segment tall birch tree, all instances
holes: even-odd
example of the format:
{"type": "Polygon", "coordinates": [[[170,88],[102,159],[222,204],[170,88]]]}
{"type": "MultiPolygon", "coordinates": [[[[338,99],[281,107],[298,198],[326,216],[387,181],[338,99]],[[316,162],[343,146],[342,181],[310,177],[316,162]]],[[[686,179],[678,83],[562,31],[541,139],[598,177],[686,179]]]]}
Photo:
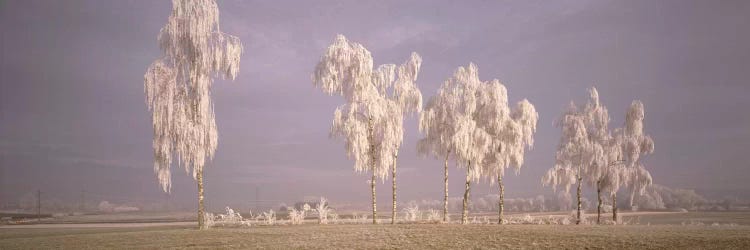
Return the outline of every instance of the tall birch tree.
{"type": "Polygon", "coordinates": [[[457,123],[455,114],[457,101],[451,94],[447,86],[443,85],[437,92],[437,94],[429,99],[424,110],[420,113],[419,124],[419,131],[425,135],[417,143],[418,151],[421,155],[432,155],[437,158],[444,159],[444,189],[443,212],[442,222],[447,223],[449,218],[448,209],[448,199],[449,195],[448,184],[448,165],[449,159],[452,154],[453,144],[452,140],[456,130],[457,123]]]}
{"type": "Polygon", "coordinates": [[[585,117],[579,109],[572,101],[555,125],[561,128],[562,132],[561,138],[556,152],[554,165],[543,177],[541,182],[545,185],[551,185],[556,192],[558,186],[563,187],[566,193],[570,193],[570,187],[575,183],[577,187],[577,218],[576,223],[580,225],[581,219],[582,199],[581,201],[583,176],[587,153],[590,148],[586,130],[586,122],[585,117]]]}
{"type": "Polygon", "coordinates": [[[601,223],[601,213],[603,205],[602,192],[607,190],[609,184],[613,183],[612,178],[616,177],[616,173],[619,171],[621,156],[608,127],[611,120],[606,106],[601,103],[599,94],[596,87],[589,88],[589,100],[582,110],[585,121],[587,137],[589,145],[587,152],[589,155],[585,163],[583,176],[586,182],[597,190],[597,223],[601,223]]]}
{"type": "Polygon", "coordinates": [[[205,214],[204,201],[203,171],[206,161],[213,158],[218,142],[218,137],[213,104],[210,93],[214,75],[234,81],[239,71],[240,58],[243,48],[239,38],[220,32],[218,6],[214,0],[173,0],[172,12],[158,36],[158,42],[164,55],[149,66],[144,77],[144,90],[149,111],[151,112],[153,129],[154,169],[162,189],[166,192],[171,192],[171,169],[172,157],[176,156],[179,164],[198,181],[198,227],[205,230],[204,218],[205,214]]]}
{"type": "MultiPolygon", "coordinates": [[[[653,180],[650,173],[642,162],[644,156],[654,153],[654,142],[652,138],[644,132],[645,109],[643,103],[638,100],[634,100],[631,104],[626,113],[624,127],[616,130],[615,135],[618,146],[622,153],[623,161],[623,167],[619,168],[618,182],[612,184],[612,188],[613,202],[616,202],[616,192],[622,187],[630,187],[629,207],[633,207],[633,199],[636,193],[643,193],[646,187],[652,184],[653,180]]],[[[613,206],[613,219],[617,219],[617,209],[613,206]]]]}
{"type": "Polygon", "coordinates": [[[513,167],[517,174],[524,163],[525,149],[533,146],[533,137],[538,119],[538,114],[532,104],[526,98],[517,103],[515,108],[511,110],[508,104],[508,96],[506,87],[496,79],[483,86],[479,94],[480,107],[478,112],[478,116],[482,129],[490,135],[491,140],[489,148],[482,164],[483,173],[492,183],[496,179],[499,187],[498,216],[498,224],[503,224],[504,200],[504,185],[502,181],[506,168],[513,167]]]}
{"type": "Polygon", "coordinates": [[[408,61],[397,67],[395,65],[389,64],[379,66],[373,78],[373,82],[379,88],[379,94],[385,97],[387,106],[386,116],[382,123],[376,124],[379,132],[381,141],[377,144],[379,147],[377,164],[391,169],[392,191],[392,206],[391,223],[395,224],[396,220],[397,206],[397,184],[396,180],[398,151],[403,141],[404,128],[403,123],[405,115],[416,113],[421,111],[422,105],[422,95],[415,83],[421,66],[421,58],[417,53],[413,53],[408,61]]]}

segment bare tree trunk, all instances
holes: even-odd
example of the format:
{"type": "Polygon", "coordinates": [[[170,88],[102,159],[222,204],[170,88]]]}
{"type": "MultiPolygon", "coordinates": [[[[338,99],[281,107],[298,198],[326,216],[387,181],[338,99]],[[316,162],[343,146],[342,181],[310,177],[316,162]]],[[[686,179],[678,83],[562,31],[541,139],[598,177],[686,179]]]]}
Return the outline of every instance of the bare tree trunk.
{"type": "Polygon", "coordinates": [[[462,222],[462,224],[466,224],[468,220],[468,204],[470,192],[470,168],[471,164],[470,161],[467,167],[467,171],[465,187],[465,191],[463,199],[462,222]]]}
{"type": "Polygon", "coordinates": [[[616,193],[613,193],[612,197],[613,209],[613,220],[614,224],[617,224],[618,222],[618,213],[617,202],[616,193]]]}
{"type": "Polygon", "coordinates": [[[396,153],[392,171],[392,186],[393,190],[392,199],[392,217],[391,224],[395,224],[397,207],[397,196],[396,175],[396,166],[397,168],[396,161],[398,156],[396,153]]]}
{"type": "Polygon", "coordinates": [[[629,207],[631,210],[632,212],[634,205],[633,207],[634,196],[636,192],[636,189],[635,184],[634,184],[631,191],[629,199],[629,207]]]}
{"type": "Polygon", "coordinates": [[[373,144],[374,136],[374,131],[372,121],[372,117],[368,118],[369,142],[370,142],[369,149],[371,157],[372,170],[371,186],[372,196],[372,200],[373,224],[377,224],[377,220],[376,197],[376,176],[375,171],[376,173],[375,145],[373,144]]]}
{"type": "Polygon", "coordinates": [[[597,196],[598,200],[597,211],[597,224],[600,224],[601,222],[601,216],[602,204],[601,189],[600,185],[601,181],[597,181],[597,196]]]}
{"type": "Polygon", "coordinates": [[[503,224],[504,202],[504,186],[502,182],[502,177],[499,173],[498,175],[499,195],[499,215],[498,224],[503,224]]]}
{"type": "Polygon", "coordinates": [[[444,169],[444,201],[443,218],[443,222],[447,222],[448,216],[448,160],[450,152],[448,149],[448,153],[446,155],[444,169]]]}
{"type": "Polygon", "coordinates": [[[580,168],[579,171],[577,178],[577,219],[576,224],[580,224],[581,222],[582,197],[582,182],[581,184],[582,178],[580,174],[580,168]]]}
{"type": "Polygon", "coordinates": [[[199,205],[198,210],[198,221],[199,229],[204,230],[202,229],[207,229],[207,225],[205,225],[205,217],[204,196],[203,174],[203,169],[198,169],[196,177],[197,177],[198,189],[198,201],[199,205]]]}

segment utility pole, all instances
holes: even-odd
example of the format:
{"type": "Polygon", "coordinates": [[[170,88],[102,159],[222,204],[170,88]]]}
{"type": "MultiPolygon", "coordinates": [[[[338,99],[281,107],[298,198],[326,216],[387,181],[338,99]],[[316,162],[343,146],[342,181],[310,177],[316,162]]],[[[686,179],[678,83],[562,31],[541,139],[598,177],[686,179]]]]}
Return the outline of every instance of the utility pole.
{"type": "Polygon", "coordinates": [[[82,189],[81,192],[81,201],[80,208],[81,212],[84,212],[85,210],[85,189],[82,189]]]}
{"type": "Polygon", "coordinates": [[[37,218],[39,222],[41,219],[41,192],[42,191],[38,190],[37,195],[37,218]]]}

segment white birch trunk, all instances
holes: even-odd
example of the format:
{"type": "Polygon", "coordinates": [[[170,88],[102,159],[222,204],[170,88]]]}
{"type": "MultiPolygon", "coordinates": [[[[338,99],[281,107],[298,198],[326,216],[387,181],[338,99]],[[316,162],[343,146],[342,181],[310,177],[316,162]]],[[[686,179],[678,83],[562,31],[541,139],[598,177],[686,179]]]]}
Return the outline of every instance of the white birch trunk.
{"type": "Polygon", "coordinates": [[[470,191],[470,175],[471,163],[469,163],[467,167],[467,171],[465,187],[465,191],[463,199],[462,219],[461,224],[466,224],[468,220],[468,206],[470,191]]]}
{"type": "Polygon", "coordinates": [[[392,170],[392,187],[393,191],[392,198],[392,217],[391,224],[395,224],[396,219],[397,205],[397,197],[396,170],[397,166],[396,164],[398,155],[396,154],[392,170]]]}
{"type": "Polygon", "coordinates": [[[198,210],[198,221],[199,229],[203,230],[207,229],[207,225],[205,223],[205,217],[204,196],[203,173],[202,169],[199,169],[196,174],[198,187],[198,201],[199,205],[198,210]]]}
{"type": "Polygon", "coordinates": [[[444,199],[443,218],[443,222],[447,222],[448,220],[448,160],[450,152],[450,149],[446,155],[444,169],[444,199]]]}

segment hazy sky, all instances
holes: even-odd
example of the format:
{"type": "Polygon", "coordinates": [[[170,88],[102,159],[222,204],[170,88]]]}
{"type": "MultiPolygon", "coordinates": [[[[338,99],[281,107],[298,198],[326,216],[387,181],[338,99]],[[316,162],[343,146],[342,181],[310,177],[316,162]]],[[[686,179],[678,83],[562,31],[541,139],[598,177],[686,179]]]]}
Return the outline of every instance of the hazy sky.
{"type": "MultiPolygon", "coordinates": [[[[641,99],[646,107],[645,131],[653,136],[657,151],[644,162],[657,184],[717,192],[750,193],[750,108],[750,1],[612,1],[219,1],[222,31],[240,37],[245,47],[238,78],[232,82],[216,81],[213,96],[220,139],[216,157],[206,168],[206,195],[209,208],[246,204],[255,198],[256,185],[262,198],[287,203],[311,195],[324,195],[333,201],[369,203],[368,176],[356,174],[340,140],[327,138],[334,111],[343,98],[328,96],[311,84],[310,76],[317,61],[338,33],[369,48],[377,64],[403,62],[413,50],[425,59],[417,83],[426,99],[432,96],[458,66],[477,63],[481,80],[499,79],[507,86],[511,102],[528,97],[540,114],[534,149],[527,153],[526,163],[519,175],[507,177],[506,197],[528,197],[538,194],[551,194],[551,189],[540,185],[540,178],[552,164],[560,133],[552,124],[569,101],[585,102],[587,87],[596,86],[612,117],[611,127],[621,127],[626,109],[633,99],[641,99]]],[[[0,86],[0,203],[40,189],[51,197],[76,198],[84,188],[93,199],[150,202],[165,198],[152,169],[151,122],[143,91],[143,76],[148,65],[161,54],[155,37],[171,12],[169,1],[15,1],[0,1],[0,37],[2,44],[0,86]]],[[[416,156],[417,125],[414,117],[407,120],[405,141],[399,154],[400,199],[442,199],[442,161],[416,156]]],[[[196,195],[196,183],[173,165],[173,198],[193,205],[196,195]]],[[[450,192],[452,196],[462,195],[464,173],[451,164],[450,192]]],[[[390,196],[390,182],[378,186],[379,199],[386,202],[390,196]]],[[[494,193],[496,188],[483,184],[472,190],[475,195],[494,193]]]]}

